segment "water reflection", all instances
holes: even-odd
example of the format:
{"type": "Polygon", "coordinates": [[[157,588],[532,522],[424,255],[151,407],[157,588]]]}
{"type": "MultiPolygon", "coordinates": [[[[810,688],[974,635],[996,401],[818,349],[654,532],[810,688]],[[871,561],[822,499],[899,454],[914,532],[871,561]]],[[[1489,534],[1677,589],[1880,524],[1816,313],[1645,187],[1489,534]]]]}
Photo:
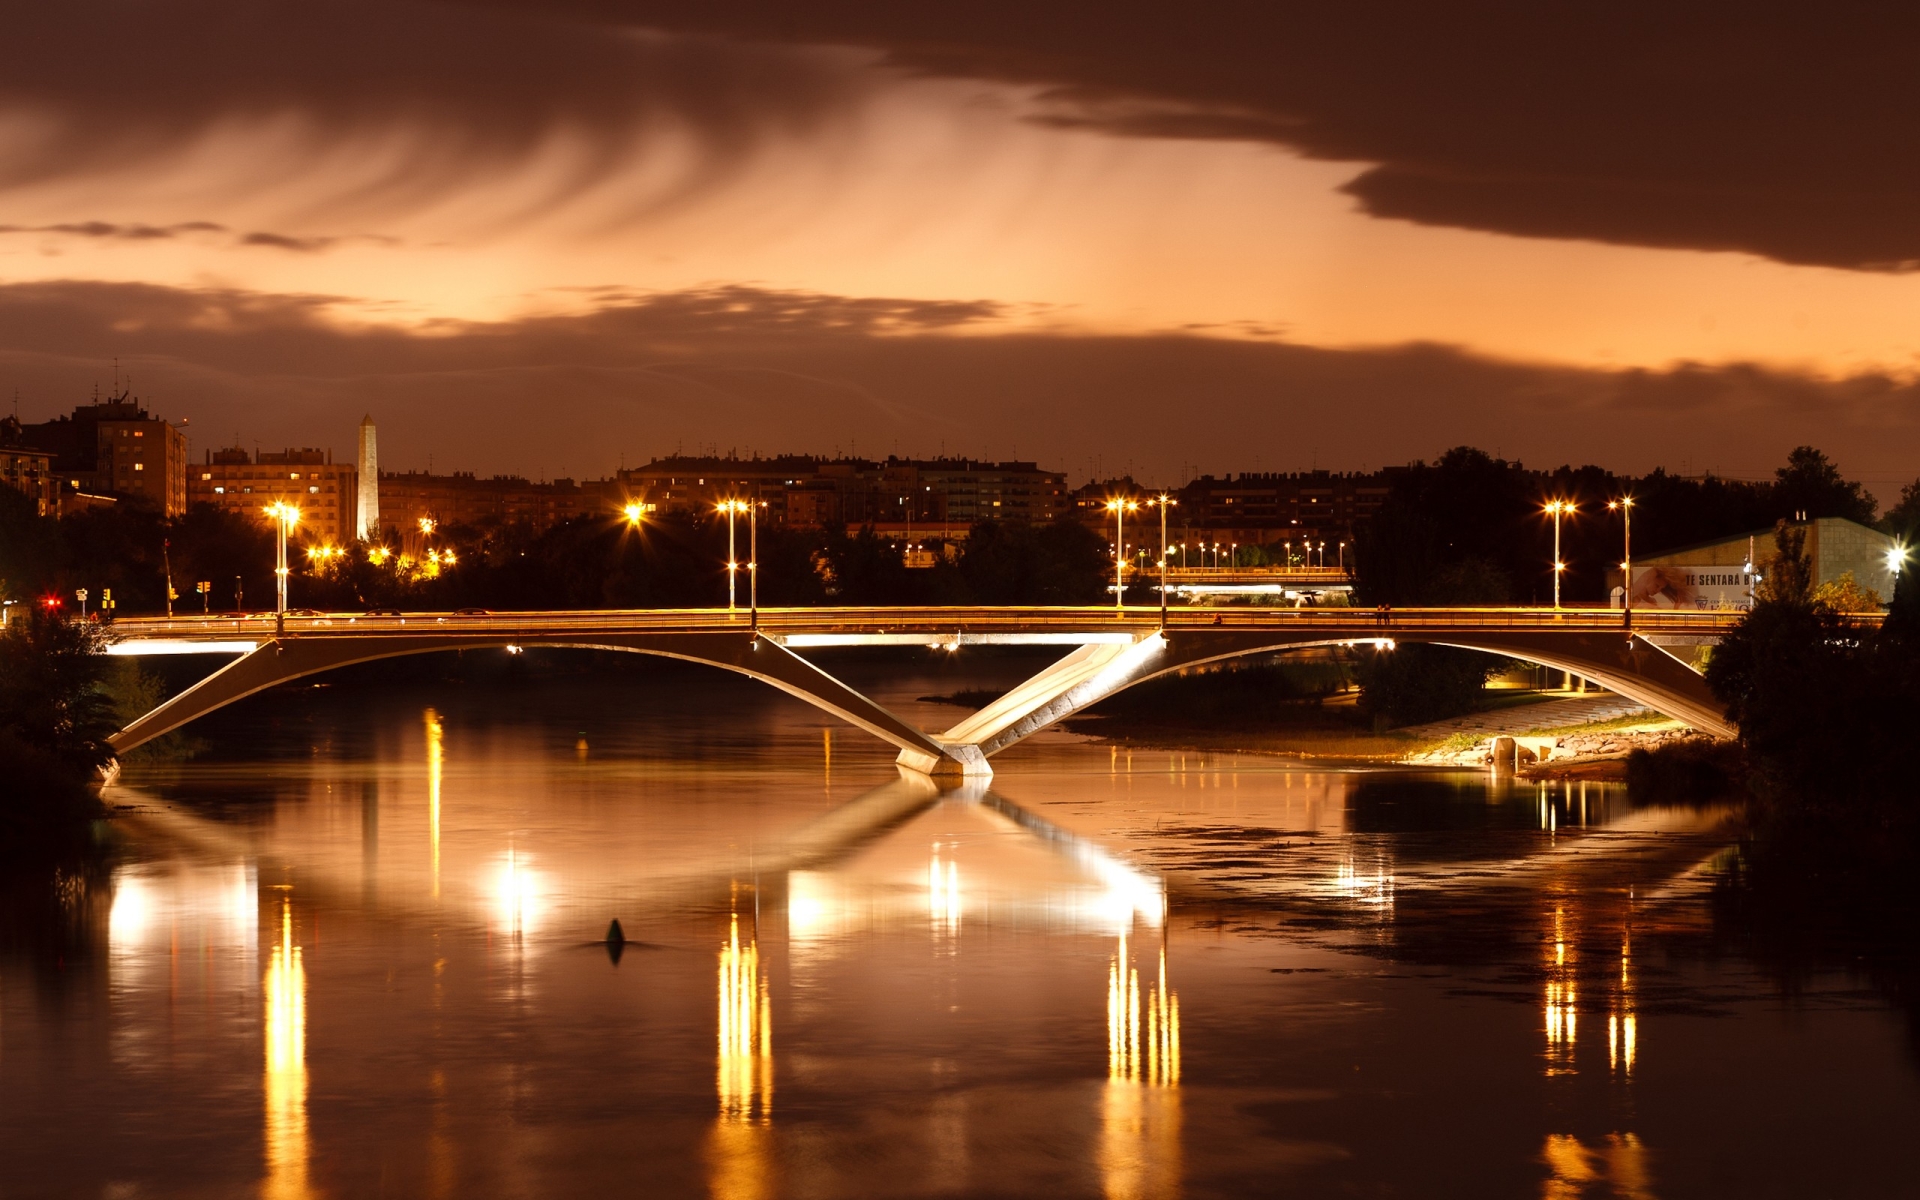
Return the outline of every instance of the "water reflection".
{"type": "Polygon", "coordinates": [[[523,946],[527,937],[537,929],[542,915],[545,885],[541,874],[532,868],[516,850],[510,849],[496,870],[493,891],[497,934],[514,947],[523,946]]]}
{"type": "Polygon", "coordinates": [[[291,1200],[308,1195],[308,1169],[307,1074],[305,1065],[306,985],[301,947],[294,943],[290,898],[282,897],[279,939],[273,947],[264,980],[265,1110],[265,1157],[267,1174],[261,1192],[269,1200],[291,1200]]]}
{"type": "Polygon", "coordinates": [[[1608,1019],[1608,1049],[1610,1070],[1618,1072],[1623,1078],[1631,1079],[1635,1064],[1637,1045],[1637,1018],[1635,1013],[1634,988],[1630,935],[1622,935],[1619,976],[1612,1010],[1608,1019]]]}
{"type": "Polygon", "coordinates": [[[1575,1069],[1575,1049],[1577,1038],[1577,972],[1569,950],[1564,906],[1557,906],[1553,913],[1552,946],[1546,969],[1545,996],[1545,1028],[1547,1047],[1546,1075],[1571,1074],[1575,1069]]]}
{"type": "Polygon", "coordinates": [[[937,841],[933,845],[932,855],[928,870],[928,897],[930,919],[936,934],[943,934],[950,938],[958,935],[962,916],[962,903],[957,862],[950,859],[943,862],[941,855],[942,843],[937,841]]]}
{"type": "Polygon", "coordinates": [[[441,801],[444,752],[443,747],[443,725],[438,712],[432,707],[426,707],[423,716],[425,736],[428,794],[431,886],[431,895],[437,899],[440,894],[441,847],[441,801]]]}
{"type": "Polygon", "coordinates": [[[770,1000],[766,981],[761,972],[757,940],[751,937],[742,945],[738,912],[731,915],[729,939],[718,955],[718,1054],[717,1087],[722,1122],[765,1122],[770,1119],[773,1084],[770,1000]]]}
{"type": "Polygon", "coordinates": [[[1169,985],[1165,944],[1158,949],[1158,977],[1142,996],[1138,966],[1125,931],[1109,964],[1107,1001],[1108,1079],[1102,1094],[1099,1160],[1104,1195],[1116,1200],[1177,1195],[1180,1189],[1182,1114],[1178,1085],[1181,1071],[1180,1015],[1178,998],[1169,985]]]}
{"type": "Polygon", "coordinates": [[[1631,1133],[1613,1133],[1589,1145],[1569,1134],[1548,1134],[1540,1156],[1550,1172],[1541,1189],[1542,1200],[1573,1200],[1590,1195],[1605,1194],[1625,1200],[1654,1200],[1647,1151],[1638,1137],[1631,1133]]]}

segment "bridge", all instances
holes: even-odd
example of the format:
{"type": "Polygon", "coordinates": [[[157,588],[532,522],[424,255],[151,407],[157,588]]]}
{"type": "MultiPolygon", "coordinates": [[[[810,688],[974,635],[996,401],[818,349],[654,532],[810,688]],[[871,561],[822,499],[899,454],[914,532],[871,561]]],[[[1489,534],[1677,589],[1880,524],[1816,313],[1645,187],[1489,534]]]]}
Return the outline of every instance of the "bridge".
{"type": "Polygon", "coordinates": [[[587,611],[510,613],[129,618],[115,622],[115,654],[228,653],[236,659],[136,720],[109,740],[122,753],[226,705],[284,682],[360,662],[435,651],[567,647],[651,654],[714,666],[761,680],[896,746],[900,765],[935,776],[991,776],[990,758],[1027,737],[1136,683],[1202,664],[1313,647],[1425,643],[1449,645],[1521,659],[1578,675],[1714,736],[1732,736],[1724,711],[1695,671],[1665,647],[1716,642],[1741,614],[1728,612],[1635,612],[1629,628],[1619,610],[1506,608],[1375,610],[1328,608],[1184,608],[1162,613],[1151,608],[1079,607],[935,608],[587,611]],[[1050,645],[1062,647],[1061,659],[941,733],[922,730],[822,670],[802,656],[809,649],[851,646],[923,646],[953,651],[969,645],[1050,645]]]}

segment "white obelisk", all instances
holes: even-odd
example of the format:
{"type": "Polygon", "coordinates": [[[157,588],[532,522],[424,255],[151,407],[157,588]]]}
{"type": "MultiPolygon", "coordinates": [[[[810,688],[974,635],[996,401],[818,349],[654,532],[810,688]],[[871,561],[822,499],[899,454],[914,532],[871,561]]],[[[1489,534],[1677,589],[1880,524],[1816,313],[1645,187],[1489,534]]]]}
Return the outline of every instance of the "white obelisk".
{"type": "Polygon", "coordinates": [[[357,503],[357,537],[364,541],[377,540],[380,530],[378,491],[378,467],[375,426],[369,413],[359,425],[357,466],[358,478],[357,503]]]}

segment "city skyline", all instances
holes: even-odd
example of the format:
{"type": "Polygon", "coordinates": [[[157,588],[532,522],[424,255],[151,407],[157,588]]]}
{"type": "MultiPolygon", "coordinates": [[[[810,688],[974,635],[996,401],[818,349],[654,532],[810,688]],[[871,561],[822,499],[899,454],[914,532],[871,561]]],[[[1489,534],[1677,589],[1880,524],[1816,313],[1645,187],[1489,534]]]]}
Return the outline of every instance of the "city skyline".
{"type": "Polygon", "coordinates": [[[29,422],[62,413],[118,360],[141,396],[203,430],[245,428],[263,445],[296,445],[380,411],[387,460],[424,465],[429,455],[484,473],[590,477],[680,447],[1049,460],[1074,475],[1375,468],[1471,443],[1525,461],[1760,477],[1794,444],[1818,444],[1882,496],[1909,479],[1920,436],[1910,323],[1920,297],[1901,157],[1909,74],[1888,59],[1909,17],[1752,11],[1738,31],[1681,13],[1595,20],[1397,5],[1366,15],[1233,7],[1173,24],[1079,14],[832,6],[798,16],[748,4],[288,5],[264,12],[207,1],[160,10],[89,2],[31,14],[0,89],[0,380],[29,422]]]}

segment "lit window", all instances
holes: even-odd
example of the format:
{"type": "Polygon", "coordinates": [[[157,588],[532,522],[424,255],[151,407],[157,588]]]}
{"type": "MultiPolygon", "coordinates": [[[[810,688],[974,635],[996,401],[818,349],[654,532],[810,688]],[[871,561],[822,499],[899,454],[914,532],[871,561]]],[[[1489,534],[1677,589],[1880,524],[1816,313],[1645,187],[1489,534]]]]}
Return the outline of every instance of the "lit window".
{"type": "Polygon", "coordinates": [[[310,486],[309,489],[310,494],[318,494],[321,489],[317,486],[310,486]]]}
{"type": "Polygon", "coordinates": [[[135,431],[133,435],[136,438],[145,436],[143,431],[135,431]]]}
{"type": "Polygon", "coordinates": [[[208,481],[212,478],[210,473],[202,473],[201,477],[203,481],[208,481]]]}
{"type": "Polygon", "coordinates": [[[226,490],[224,486],[217,486],[213,489],[216,494],[224,494],[226,490]]]}
{"type": "Polygon", "coordinates": [[[290,474],[289,478],[293,480],[298,480],[300,477],[299,473],[295,472],[290,474]]]}
{"type": "Polygon", "coordinates": [[[144,471],[144,463],[135,463],[133,469],[136,471],[144,471]]]}

